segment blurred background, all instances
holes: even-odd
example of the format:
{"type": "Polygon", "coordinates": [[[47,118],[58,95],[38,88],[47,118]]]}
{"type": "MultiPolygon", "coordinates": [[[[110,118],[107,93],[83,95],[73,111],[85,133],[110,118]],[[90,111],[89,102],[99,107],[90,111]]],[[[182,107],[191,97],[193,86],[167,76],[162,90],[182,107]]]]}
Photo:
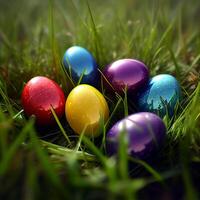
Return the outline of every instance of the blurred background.
{"type": "MultiPolygon", "coordinates": [[[[151,32],[153,27],[156,31],[152,44],[156,44],[168,26],[174,21],[180,21],[177,23],[180,27],[174,26],[173,36],[176,41],[181,33],[185,37],[192,32],[199,30],[199,0],[193,0],[189,1],[185,0],[142,0],[126,0],[122,1],[118,0],[109,0],[105,1],[95,0],[60,0],[56,1],[50,0],[41,1],[37,0],[0,0],[0,17],[1,49],[0,53],[1,63],[6,59],[4,56],[9,51],[8,46],[17,50],[21,53],[30,54],[30,49],[32,54],[40,54],[44,58],[39,60],[44,60],[43,66],[48,65],[45,62],[45,56],[44,51],[47,52],[51,50],[51,37],[55,37],[59,54],[62,55],[65,49],[72,44],[79,44],[85,46],[93,51],[95,44],[91,23],[91,16],[88,10],[88,4],[89,4],[95,24],[100,36],[100,40],[102,45],[100,51],[105,53],[104,57],[100,60],[100,64],[103,64],[111,59],[118,57],[129,56],[139,57],[144,54],[139,53],[145,50],[144,41],[151,32]],[[1,43],[6,43],[6,46],[1,43]]],[[[98,52],[92,51],[96,54],[98,52]]]]}
{"type": "MultiPolygon", "coordinates": [[[[59,60],[61,60],[64,52],[68,47],[74,44],[81,45],[91,50],[98,62],[101,68],[115,59],[125,57],[133,57],[143,60],[151,69],[153,65],[152,76],[161,68],[155,66],[159,63],[155,56],[155,52],[157,51],[162,39],[167,41],[174,52],[187,59],[185,55],[185,51],[191,51],[192,45],[199,50],[197,46],[198,42],[187,47],[187,42],[194,40],[199,30],[199,17],[200,4],[198,0],[151,0],[153,1],[145,0],[109,0],[105,1],[95,0],[57,0],[59,1],[47,0],[42,1],[36,0],[0,0],[0,61],[1,73],[7,74],[12,73],[21,74],[24,78],[24,82],[37,73],[52,74],[52,69],[58,65],[59,60]],[[14,64],[14,68],[10,66],[14,64]]],[[[167,66],[172,64],[165,53],[166,49],[162,49],[160,53],[159,65],[164,67],[160,71],[171,70],[167,66]]],[[[17,92],[21,88],[16,84],[17,92]]],[[[53,76],[57,74],[54,68],[53,76]]]]}

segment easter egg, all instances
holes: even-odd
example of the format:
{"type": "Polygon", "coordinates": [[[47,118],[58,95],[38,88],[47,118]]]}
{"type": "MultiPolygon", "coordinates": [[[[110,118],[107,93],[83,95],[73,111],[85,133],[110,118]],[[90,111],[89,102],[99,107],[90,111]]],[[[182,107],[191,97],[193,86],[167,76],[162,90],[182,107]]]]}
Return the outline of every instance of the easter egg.
{"type": "Polygon", "coordinates": [[[73,46],[66,50],[66,51],[63,58],[63,62],[64,66],[68,73],[71,77],[74,82],[77,83],[81,80],[81,83],[89,84],[94,86],[97,85],[98,79],[98,73],[97,64],[94,58],[90,52],[84,48],[79,46],[73,46]]]}
{"type": "Polygon", "coordinates": [[[73,89],[68,96],[66,102],[65,111],[67,120],[72,129],[78,134],[81,134],[84,130],[84,134],[90,136],[98,136],[100,133],[100,123],[107,120],[109,115],[109,111],[107,103],[105,99],[101,93],[95,88],[89,85],[85,84],[81,84],[73,89]]]}
{"type": "Polygon", "coordinates": [[[120,141],[121,139],[120,134],[125,133],[124,138],[127,142],[127,155],[143,159],[147,157],[160,148],[163,143],[166,133],[166,129],[164,124],[160,117],[152,113],[146,112],[142,112],[140,113],[132,114],[117,122],[109,131],[106,136],[106,150],[109,155],[113,155],[117,154],[119,147],[120,141]]]}
{"type": "Polygon", "coordinates": [[[62,90],[58,84],[52,80],[46,77],[41,76],[37,76],[28,81],[28,82],[25,86],[22,92],[21,99],[22,104],[25,114],[28,116],[34,115],[36,118],[36,123],[39,125],[48,125],[56,122],[55,121],[53,115],[51,111],[51,105],[58,117],[59,119],[63,116],[65,108],[65,98],[64,94],[62,90]]]}
{"type": "Polygon", "coordinates": [[[157,114],[162,117],[168,113],[170,117],[171,116],[173,115],[176,104],[180,101],[181,97],[181,93],[180,86],[176,78],[168,74],[162,74],[155,76],[152,78],[144,89],[139,92],[137,99],[137,104],[140,112],[141,111],[146,111],[153,112],[157,114]]]}
{"type": "Polygon", "coordinates": [[[104,69],[103,74],[104,75],[106,80],[104,81],[107,88],[112,88],[115,92],[117,92],[121,94],[126,87],[128,92],[134,92],[136,91],[144,85],[146,84],[149,78],[149,74],[148,69],[145,65],[145,64],[140,61],[132,59],[121,59],[114,62],[109,65],[104,69]]]}

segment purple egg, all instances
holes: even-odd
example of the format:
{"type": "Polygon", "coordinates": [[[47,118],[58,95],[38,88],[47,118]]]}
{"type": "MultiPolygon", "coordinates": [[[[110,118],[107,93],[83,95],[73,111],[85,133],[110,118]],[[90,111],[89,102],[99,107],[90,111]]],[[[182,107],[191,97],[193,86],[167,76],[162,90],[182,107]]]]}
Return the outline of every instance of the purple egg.
{"type": "Polygon", "coordinates": [[[164,140],[166,133],[166,128],[164,123],[161,118],[156,115],[152,113],[146,112],[143,112],[139,113],[133,114],[119,121],[111,128],[107,134],[106,139],[106,150],[109,155],[112,155],[117,154],[118,151],[120,134],[125,133],[125,136],[128,140],[128,146],[127,151],[128,155],[142,159],[146,158],[150,155],[157,149],[161,146],[164,140]]]}
{"type": "Polygon", "coordinates": [[[140,61],[132,59],[122,59],[114,62],[109,65],[104,69],[103,74],[107,80],[103,81],[107,84],[104,85],[110,90],[112,89],[120,94],[122,94],[126,86],[128,92],[136,91],[140,88],[146,84],[149,78],[149,74],[148,69],[145,65],[145,64],[140,61]],[[110,83],[108,85],[107,81],[108,82],[110,83]]]}

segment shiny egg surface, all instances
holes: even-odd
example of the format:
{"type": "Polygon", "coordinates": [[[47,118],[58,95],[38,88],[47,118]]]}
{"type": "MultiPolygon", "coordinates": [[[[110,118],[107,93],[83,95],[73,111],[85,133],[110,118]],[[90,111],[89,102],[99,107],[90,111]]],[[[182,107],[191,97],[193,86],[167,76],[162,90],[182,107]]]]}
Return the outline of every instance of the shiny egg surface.
{"type": "Polygon", "coordinates": [[[166,115],[168,113],[169,116],[172,116],[174,112],[176,104],[181,100],[181,91],[179,83],[176,79],[176,78],[171,75],[167,74],[159,74],[161,75],[154,76],[149,82],[145,88],[140,92],[139,93],[137,99],[137,104],[140,112],[141,111],[146,111],[155,113],[162,117],[166,115]]]}
{"type": "Polygon", "coordinates": [[[113,90],[121,94],[125,89],[126,88],[128,92],[134,92],[146,84],[149,78],[149,74],[148,69],[145,64],[140,61],[132,59],[121,59],[114,62],[109,65],[104,69],[103,73],[106,79],[105,83],[106,82],[109,82],[109,84],[105,84],[109,89],[109,85],[111,85],[112,89],[113,90]]]}
{"type": "Polygon", "coordinates": [[[163,143],[166,133],[166,129],[164,124],[161,118],[156,115],[152,113],[146,112],[140,112],[142,113],[138,113],[130,115],[119,121],[110,129],[106,136],[106,150],[109,155],[113,155],[117,154],[119,148],[120,140],[123,138],[120,138],[120,134],[125,133],[124,137],[127,141],[128,145],[127,152],[128,155],[142,159],[147,157],[152,154],[155,150],[160,148],[160,147],[163,143]]]}
{"type": "Polygon", "coordinates": [[[65,111],[67,120],[72,129],[77,133],[80,134],[84,131],[85,135],[97,137],[100,133],[100,126],[101,122],[105,122],[108,118],[109,114],[109,109],[106,101],[102,94],[95,88],[89,85],[85,84],[81,84],[74,88],[70,93],[67,98],[66,102],[65,111]]]}
{"type": "Polygon", "coordinates": [[[24,88],[22,92],[21,99],[22,104],[25,114],[28,116],[34,115],[36,118],[36,123],[39,125],[49,125],[56,122],[55,121],[53,115],[51,111],[51,105],[58,117],[59,119],[63,116],[65,108],[65,96],[63,91],[59,85],[57,83],[50,79],[46,77],[41,76],[37,76],[28,81],[24,88]]]}
{"type": "Polygon", "coordinates": [[[71,76],[74,83],[79,83],[77,82],[88,84],[95,86],[97,85],[99,79],[98,75],[98,71],[97,64],[94,58],[90,52],[86,49],[82,47],[78,46],[73,46],[69,48],[68,48],[65,53],[63,59],[63,64],[69,75],[71,76]]]}

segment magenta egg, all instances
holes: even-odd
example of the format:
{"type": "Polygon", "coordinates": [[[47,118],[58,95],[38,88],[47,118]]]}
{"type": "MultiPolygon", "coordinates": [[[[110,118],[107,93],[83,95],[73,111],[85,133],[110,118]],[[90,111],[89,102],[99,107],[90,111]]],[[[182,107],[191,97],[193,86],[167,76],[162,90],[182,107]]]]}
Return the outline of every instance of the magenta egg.
{"type": "Polygon", "coordinates": [[[128,140],[127,154],[131,156],[143,159],[151,155],[156,150],[160,148],[163,143],[166,133],[166,128],[164,123],[161,118],[156,115],[152,113],[146,112],[143,112],[139,113],[133,114],[117,122],[109,131],[106,136],[106,150],[109,155],[113,155],[117,154],[119,148],[120,140],[121,139],[120,134],[125,133],[124,137],[128,140]]]}
{"type": "Polygon", "coordinates": [[[118,92],[121,95],[126,87],[128,92],[135,92],[140,88],[142,87],[148,82],[149,78],[149,73],[148,69],[145,64],[140,61],[133,59],[120,59],[110,64],[104,69],[103,73],[105,80],[103,81],[107,84],[104,85],[110,90],[114,90],[114,92],[118,92]]]}

